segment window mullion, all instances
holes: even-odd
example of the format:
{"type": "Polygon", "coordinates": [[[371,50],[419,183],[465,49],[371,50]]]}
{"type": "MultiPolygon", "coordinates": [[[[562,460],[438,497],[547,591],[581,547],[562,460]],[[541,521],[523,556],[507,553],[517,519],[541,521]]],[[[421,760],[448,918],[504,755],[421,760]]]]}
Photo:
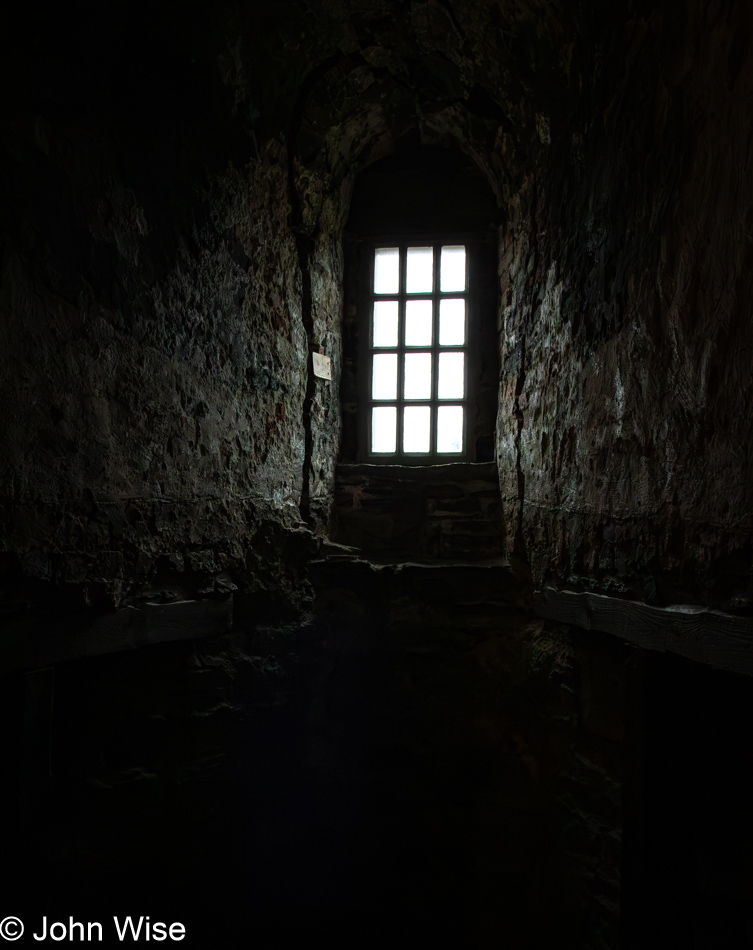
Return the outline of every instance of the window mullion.
{"type": "Polygon", "coordinates": [[[438,403],[438,344],[439,322],[439,302],[438,293],[439,289],[440,245],[433,244],[433,250],[432,320],[432,369],[430,415],[430,445],[432,455],[436,454],[437,447],[438,403]]]}
{"type": "Polygon", "coordinates": [[[399,270],[398,332],[398,378],[397,401],[397,456],[402,459],[404,455],[404,376],[405,354],[404,336],[405,331],[406,284],[407,276],[407,245],[400,245],[399,270]]]}
{"type": "Polygon", "coordinates": [[[398,344],[397,359],[398,363],[397,380],[397,436],[398,440],[397,451],[399,455],[403,456],[403,422],[405,351],[403,343],[404,335],[405,297],[400,297],[398,304],[398,344]]]}

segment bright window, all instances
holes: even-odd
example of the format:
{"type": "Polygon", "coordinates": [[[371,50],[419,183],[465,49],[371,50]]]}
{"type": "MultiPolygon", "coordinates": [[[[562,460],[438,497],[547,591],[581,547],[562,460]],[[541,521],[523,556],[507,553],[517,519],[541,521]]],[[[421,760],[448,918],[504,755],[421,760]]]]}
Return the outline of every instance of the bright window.
{"type": "Polygon", "coordinates": [[[375,247],[368,298],[369,316],[368,454],[376,460],[463,459],[467,452],[468,356],[468,262],[465,244],[414,245],[398,243],[375,247]]]}

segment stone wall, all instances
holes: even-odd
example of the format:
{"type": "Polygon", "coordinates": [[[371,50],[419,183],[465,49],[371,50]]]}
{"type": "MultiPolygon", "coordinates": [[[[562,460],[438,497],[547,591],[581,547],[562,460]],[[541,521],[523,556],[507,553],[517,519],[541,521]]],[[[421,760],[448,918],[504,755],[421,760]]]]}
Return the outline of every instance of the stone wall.
{"type": "Polygon", "coordinates": [[[541,114],[540,137],[546,156],[514,203],[500,242],[503,365],[498,438],[502,492],[508,519],[508,534],[531,559],[535,581],[564,583],[662,604],[686,601],[717,604],[727,610],[748,609],[751,595],[751,484],[749,455],[752,333],[749,315],[751,185],[744,171],[751,159],[749,127],[753,62],[747,48],[751,20],[744,4],[663,3],[616,20],[595,46],[592,80],[577,97],[567,93],[541,114]]]}
{"type": "Polygon", "coordinates": [[[329,508],[339,430],[339,307],[342,265],[337,221],[307,216],[304,205],[326,205],[325,182],[306,180],[305,170],[293,163],[283,132],[257,140],[239,120],[236,82],[241,64],[208,22],[175,27],[166,12],[157,11],[146,34],[130,19],[121,38],[141,58],[138,72],[107,32],[119,15],[117,6],[56,46],[53,33],[65,23],[47,22],[36,39],[40,72],[24,76],[23,41],[9,54],[15,89],[26,79],[4,128],[4,234],[0,334],[2,568],[10,602],[66,597],[74,606],[112,607],[160,586],[189,597],[212,586],[212,578],[227,571],[242,588],[275,585],[270,576],[288,570],[282,558],[269,558],[269,533],[296,530],[304,514],[321,523],[329,508]],[[332,383],[309,379],[310,348],[322,345],[333,358],[332,383]],[[92,88],[87,69],[97,67],[98,85],[92,88]]]}

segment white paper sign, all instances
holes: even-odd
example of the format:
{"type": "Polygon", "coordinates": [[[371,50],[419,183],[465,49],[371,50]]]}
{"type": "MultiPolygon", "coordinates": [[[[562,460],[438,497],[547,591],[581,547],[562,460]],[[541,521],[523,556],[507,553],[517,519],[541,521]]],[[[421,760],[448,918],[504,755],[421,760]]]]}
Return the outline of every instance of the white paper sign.
{"type": "Polygon", "coordinates": [[[332,376],[331,371],[331,357],[315,352],[312,354],[313,358],[313,371],[315,376],[324,379],[331,380],[332,376]]]}

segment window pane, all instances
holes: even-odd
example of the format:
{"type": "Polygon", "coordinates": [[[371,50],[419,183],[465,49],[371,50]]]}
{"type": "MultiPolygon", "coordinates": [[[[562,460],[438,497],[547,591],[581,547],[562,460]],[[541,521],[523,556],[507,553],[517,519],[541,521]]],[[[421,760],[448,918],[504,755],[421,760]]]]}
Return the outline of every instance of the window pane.
{"type": "Polygon", "coordinates": [[[407,264],[406,289],[408,293],[420,293],[433,292],[433,247],[408,247],[407,252],[407,264]]]}
{"type": "Polygon", "coordinates": [[[430,452],[430,423],[431,411],[429,406],[413,406],[404,408],[403,448],[404,452],[430,452]]]}
{"type": "Polygon", "coordinates": [[[405,355],[404,372],[404,399],[431,399],[431,387],[432,357],[430,353],[411,353],[405,355]]]}
{"type": "Polygon", "coordinates": [[[465,300],[461,298],[441,299],[440,304],[439,337],[440,346],[465,345],[465,300]]]}
{"type": "Polygon", "coordinates": [[[406,305],[405,346],[430,346],[432,342],[432,300],[407,300],[406,305]]]}
{"type": "Polygon", "coordinates": [[[373,331],[373,347],[398,347],[398,301],[375,301],[374,306],[373,331]]]}
{"type": "Polygon", "coordinates": [[[372,427],[371,452],[385,452],[394,453],[396,449],[396,435],[397,407],[391,406],[389,407],[376,407],[372,409],[372,427]]]}
{"type": "Polygon", "coordinates": [[[441,352],[439,358],[438,399],[456,399],[464,397],[464,352],[441,352]]]}
{"type": "Polygon", "coordinates": [[[451,292],[464,291],[466,287],[466,259],[465,246],[443,246],[441,251],[440,288],[441,292],[451,292]]]}
{"type": "Polygon", "coordinates": [[[378,354],[373,356],[372,399],[395,399],[397,395],[397,354],[378,354]]]}
{"type": "Polygon", "coordinates": [[[463,406],[440,406],[438,410],[437,423],[437,452],[444,453],[463,452],[463,406]]]}
{"type": "Polygon", "coordinates": [[[399,248],[378,248],[375,253],[375,265],[374,288],[376,294],[393,294],[399,292],[399,248]]]}

